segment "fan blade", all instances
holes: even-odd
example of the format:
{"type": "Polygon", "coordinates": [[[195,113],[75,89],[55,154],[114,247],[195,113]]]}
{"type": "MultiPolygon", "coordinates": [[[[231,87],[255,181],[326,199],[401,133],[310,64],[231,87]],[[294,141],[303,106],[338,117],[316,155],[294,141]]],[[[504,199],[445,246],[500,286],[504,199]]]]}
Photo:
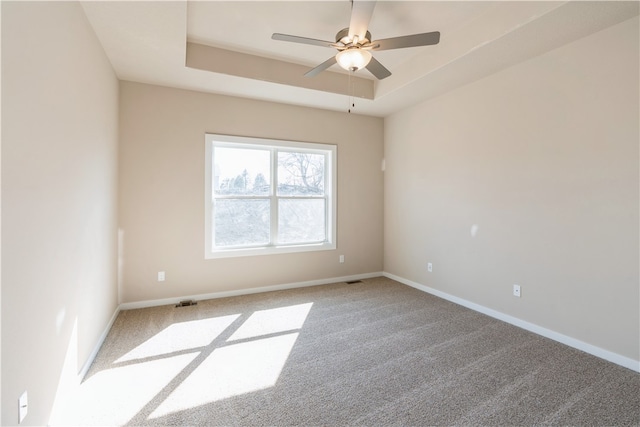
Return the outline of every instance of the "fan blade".
{"type": "Polygon", "coordinates": [[[271,36],[273,40],[292,42],[304,44],[321,46],[328,47],[333,47],[333,42],[326,41],[315,39],[296,36],[277,33],[275,33],[271,36]]]}
{"type": "Polygon", "coordinates": [[[327,60],[326,61],[307,72],[304,76],[307,77],[313,77],[323,71],[327,69],[333,65],[337,63],[336,56],[333,56],[327,60]]]}
{"type": "Polygon", "coordinates": [[[374,76],[380,80],[390,76],[391,72],[387,69],[379,62],[374,58],[372,57],[370,61],[366,67],[368,71],[370,71],[374,76]]]}
{"type": "Polygon", "coordinates": [[[356,34],[360,40],[364,39],[375,7],[376,1],[368,1],[352,0],[352,5],[351,18],[349,28],[349,36],[352,40],[356,34]]]}
{"type": "Polygon", "coordinates": [[[440,32],[436,31],[437,32],[424,33],[378,40],[377,40],[371,44],[380,45],[372,49],[377,51],[411,47],[431,45],[439,44],[440,32]]]}

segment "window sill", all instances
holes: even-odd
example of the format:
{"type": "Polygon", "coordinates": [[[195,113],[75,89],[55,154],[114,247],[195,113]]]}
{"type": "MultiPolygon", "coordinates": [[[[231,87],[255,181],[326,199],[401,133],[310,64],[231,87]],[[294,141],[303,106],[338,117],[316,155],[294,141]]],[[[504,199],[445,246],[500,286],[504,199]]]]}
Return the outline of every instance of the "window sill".
{"type": "Polygon", "coordinates": [[[285,246],[278,246],[255,248],[242,248],[228,249],[213,251],[205,251],[205,259],[211,259],[228,258],[254,256],[294,253],[335,250],[337,246],[333,243],[321,243],[317,244],[312,244],[285,246]]]}

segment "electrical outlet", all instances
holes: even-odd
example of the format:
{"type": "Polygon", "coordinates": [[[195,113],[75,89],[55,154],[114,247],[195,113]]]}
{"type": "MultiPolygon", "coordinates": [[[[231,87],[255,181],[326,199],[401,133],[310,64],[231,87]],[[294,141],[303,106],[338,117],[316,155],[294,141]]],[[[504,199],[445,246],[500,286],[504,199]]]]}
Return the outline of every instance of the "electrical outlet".
{"type": "Polygon", "coordinates": [[[22,423],[22,422],[26,416],[28,411],[28,398],[27,391],[24,391],[22,395],[19,398],[18,405],[19,403],[19,419],[18,424],[22,423]]]}
{"type": "Polygon", "coordinates": [[[165,272],[163,271],[159,271],[158,274],[158,281],[163,282],[161,281],[165,281],[166,277],[165,272]]]}
{"type": "Polygon", "coordinates": [[[516,284],[514,284],[513,287],[513,295],[517,297],[521,297],[521,289],[520,285],[516,284]]]}
{"type": "Polygon", "coordinates": [[[427,268],[428,272],[432,272],[433,270],[433,268],[432,263],[428,263],[427,266],[427,268]]]}
{"type": "Polygon", "coordinates": [[[344,255],[340,255],[339,257],[339,261],[340,263],[344,263],[345,261],[345,257],[344,255]]]}

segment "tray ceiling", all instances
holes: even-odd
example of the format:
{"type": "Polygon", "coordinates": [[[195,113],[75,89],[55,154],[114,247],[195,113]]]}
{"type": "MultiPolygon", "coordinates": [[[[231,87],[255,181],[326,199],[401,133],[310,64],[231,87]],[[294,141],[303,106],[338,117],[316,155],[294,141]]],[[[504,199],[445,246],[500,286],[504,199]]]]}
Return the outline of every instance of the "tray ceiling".
{"type": "Polygon", "coordinates": [[[375,52],[374,56],[392,72],[392,76],[379,82],[365,70],[354,73],[349,87],[349,76],[337,66],[313,78],[303,78],[302,74],[335,54],[335,50],[323,47],[302,45],[272,40],[270,35],[275,32],[333,41],[336,33],[350,24],[350,0],[329,1],[152,1],[136,2],[104,1],[83,3],[84,10],[120,79],[199,91],[343,111],[347,111],[348,93],[355,95],[354,113],[384,117],[420,101],[440,94],[638,15],[640,3],[611,1],[596,2],[446,1],[377,1],[369,29],[375,39],[440,30],[441,38],[439,45],[375,52]]]}

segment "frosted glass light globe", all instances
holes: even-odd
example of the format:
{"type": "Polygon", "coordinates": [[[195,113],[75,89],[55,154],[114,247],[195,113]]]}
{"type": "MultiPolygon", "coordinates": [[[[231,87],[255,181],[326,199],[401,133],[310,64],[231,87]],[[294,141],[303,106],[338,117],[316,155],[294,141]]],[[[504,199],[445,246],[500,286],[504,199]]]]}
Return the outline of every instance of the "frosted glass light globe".
{"type": "Polygon", "coordinates": [[[371,53],[369,51],[357,48],[353,48],[351,49],[347,49],[342,51],[337,54],[336,59],[338,63],[343,69],[352,71],[356,71],[367,66],[370,61],[372,57],[371,53]]]}

